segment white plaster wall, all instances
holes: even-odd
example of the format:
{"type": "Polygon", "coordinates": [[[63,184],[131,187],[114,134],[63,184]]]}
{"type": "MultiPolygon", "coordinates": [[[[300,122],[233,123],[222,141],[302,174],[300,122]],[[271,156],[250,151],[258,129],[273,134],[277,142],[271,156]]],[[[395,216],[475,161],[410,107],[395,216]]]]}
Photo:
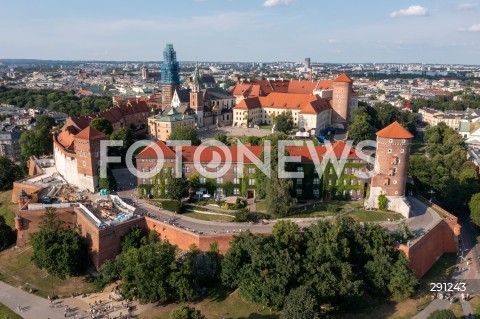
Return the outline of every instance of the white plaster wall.
{"type": "Polygon", "coordinates": [[[77,161],[74,156],[72,161],[71,157],[64,154],[54,146],[54,152],[55,166],[57,170],[68,183],[77,187],[79,182],[78,178],[77,165],[77,161]]]}

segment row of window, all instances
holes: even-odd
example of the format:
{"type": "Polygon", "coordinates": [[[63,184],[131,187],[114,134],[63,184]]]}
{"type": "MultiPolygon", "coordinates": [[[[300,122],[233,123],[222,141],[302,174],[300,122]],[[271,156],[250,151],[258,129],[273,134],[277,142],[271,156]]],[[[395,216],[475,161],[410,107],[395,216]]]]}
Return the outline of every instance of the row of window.
{"type": "MultiPolygon", "coordinates": [[[[351,186],[355,185],[355,183],[359,186],[361,185],[361,181],[360,179],[356,180],[352,179],[350,180],[350,184],[351,186]]],[[[329,186],[333,185],[333,181],[331,179],[327,181],[329,186]]],[[[342,183],[343,185],[347,185],[347,180],[345,179],[343,179],[342,183]]],[[[336,180],[335,181],[335,185],[339,186],[339,179],[338,179],[336,180]]]]}

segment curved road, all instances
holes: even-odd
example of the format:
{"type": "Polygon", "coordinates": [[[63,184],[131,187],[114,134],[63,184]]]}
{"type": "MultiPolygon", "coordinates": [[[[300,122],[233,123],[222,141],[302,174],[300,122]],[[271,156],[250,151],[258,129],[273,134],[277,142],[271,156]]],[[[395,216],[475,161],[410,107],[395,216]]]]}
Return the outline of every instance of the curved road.
{"type": "MultiPolygon", "coordinates": [[[[118,170],[112,170],[118,185],[122,190],[118,192],[119,196],[127,202],[132,202],[132,198],[138,208],[138,213],[146,213],[151,217],[163,221],[167,221],[178,227],[194,232],[206,234],[238,233],[242,231],[250,230],[253,233],[271,233],[272,228],[277,220],[270,220],[266,225],[228,222],[214,222],[201,220],[187,217],[163,210],[147,203],[144,200],[135,198],[136,194],[135,188],[136,180],[127,169],[120,169],[118,170]]],[[[410,229],[420,236],[426,233],[441,220],[441,217],[432,209],[427,206],[417,199],[412,197],[407,197],[412,209],[412,217],[406,220],[410,229]]],[[[289,219],[297,223],[301,227],[307,227],[322,218],[294,218],[289,219]]],[[[382,222],[381,225],[390,230],[395,230],[399,222],[382,222]]]]}

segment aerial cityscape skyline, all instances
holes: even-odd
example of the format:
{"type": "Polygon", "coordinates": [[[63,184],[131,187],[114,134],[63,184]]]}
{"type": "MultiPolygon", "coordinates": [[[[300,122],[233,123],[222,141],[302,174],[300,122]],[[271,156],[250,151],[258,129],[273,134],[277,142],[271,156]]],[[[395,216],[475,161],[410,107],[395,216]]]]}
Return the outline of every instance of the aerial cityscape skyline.
{"type": "Polygon", "coordinates": [[[391,3],[376,1],[357,3],[350,1],[341,6],[333,3],[318,3],[306,0],[275,0],[242,2],[238,1],[188,0],[173,3],[154,3],[150,1],[139,1],[134,9],[124,1],[83,2],[79,4],[50,0],[41,4],[29,1],[5,5],[0,1],[4,15],[0,27],[9,31],[1,34],[0,59],[13,58],[67,60],[138,61],[159,61],[164,42],[174,43],[179,52],[178,61],[266,62],[273,61],[301,61],[308,55],[314,62],[408,63],[478,64],[476,57],[480,52],[480,21],[477,16],[480,9],[478,2],[446,1],[426,1],[391,3]],[[23,11],[25,4],[32,10],[23,11]]]}

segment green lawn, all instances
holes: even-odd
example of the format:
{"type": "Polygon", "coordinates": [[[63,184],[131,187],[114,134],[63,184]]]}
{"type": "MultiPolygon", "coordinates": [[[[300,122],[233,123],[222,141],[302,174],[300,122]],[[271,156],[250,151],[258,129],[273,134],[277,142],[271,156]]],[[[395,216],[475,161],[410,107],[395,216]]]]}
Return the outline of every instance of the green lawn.
{"type": "Polygon", "coordinates": [[[348,215],[349,216],[358,221],[363,222],[385,221],[392,220],[399,220],[403,218],[402,214],[390,212],[376,211],[375,211],[358,210],[348,215]]]}
{"type": "MultiPolygon", "coordinates": [[[[294,209],[294,211],[290,217],[295,218],[303,218],[322,217],[339,214],[349,209],[354,208],[360,208],[362,205],[356,202],[336,201],[332,201],[330,202],[319,202],[305,206],[298,207],[294,209]],[[328,208],[330,205],[334,205],[338,206],[338,211],[329,211],[328,208]]],[[[257,211],[262,212],[266,212],[266,205],[265,201],[257,201],[256,205],[257,211]]],[[[276,215],[271,217],[277,217],[276,215]]]]}
{"type": "Polygon", "coordinates": [[[454,270],[457,258],[457,253],[444,253],[439,259],[432,267],[420,280],[420,285],[419,292],[427,294],[431,288],[429,283],[436,282],[447,282],[451,277],[454,270]]]}
{"type": "MultiPolygon", "coordinates": [[[[222,318],[241,319],[279,319],[279,313],[259,305],[246,301],[239,295],[238,291],[231,293],[225,291],[221,289],[217,289],[212,291],[206,299],[196,303],[187,305],[194,307],[202,312],[206,318],[211,318],[218,319],[222,318]]],[[[182,304],[171,304],[167,306],[159,306],[139,316],[140,319],[169,319],[170,312],[179,307],[182,304]]]]}
{"type": "Polygon", "coordinates": [[[25,246],[15,250],[9,249],[0,252],[0,280],[16,287],[31,288],[38,290],[36,292],[39,296],[46,297],[49,295],[58,295],[69,296],[74,292],[82,293],[94,291],[93,287],[88,281],[88,277],[84,276],[74,277],[64,280],[50,276],[46,271],[38,269],[31,261],[32,254],[32,250],[31,246],[25,246]]]}
{"type": "Polygon", "coordinates": [[[3,216],[5,219],[7,224],[13,228],[14,228],[14,221],[15,213],[18,209],[18,205],[16,204],[11,203],[11,197],[12,191],[7,191],[3,192],[0,192],[0,216],[3,216]]]}
{"type": "Polygon", "coordinates": [[[259,127],[260,129],[271,130],[273,126],[273,124],[269,124],[271,125],[259,125],[259,127]]]}
{"type": "Polygon", "coordinates": [[[204,214],[196,212],[186,212],[188,213],[183,213],[180,215],[186,216],[192,218],[208,221],[231,221],[235,218],[232,216],[212,215],[208,214],[204,214]]]}
{"type": "Polygon", "coordinates": [[[2,304],[0,302],[0,319],[21,319],[22,317],[17,314],[13,311],[8,308],[2,304]]]}

